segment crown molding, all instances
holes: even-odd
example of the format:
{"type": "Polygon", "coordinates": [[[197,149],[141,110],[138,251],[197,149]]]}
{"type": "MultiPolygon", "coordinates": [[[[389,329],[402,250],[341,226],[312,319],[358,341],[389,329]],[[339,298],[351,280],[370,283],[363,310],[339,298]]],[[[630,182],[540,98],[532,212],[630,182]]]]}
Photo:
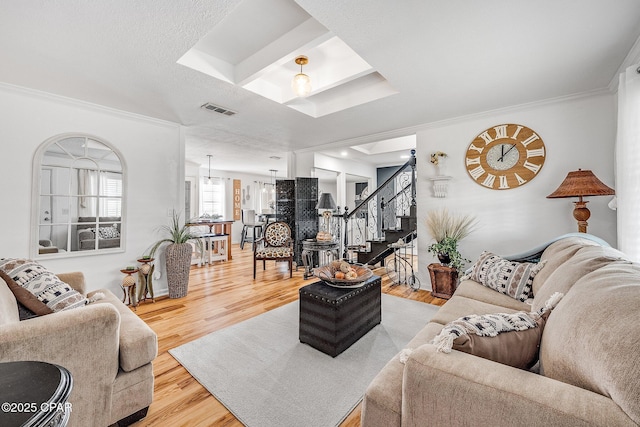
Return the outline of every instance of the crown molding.
{"type": "Polygon", "coordinates": [[[80,107],[94,111],[128,118],[147,122],[174,128],[178,128],[182,127],[179,123],[147,116],[113,108],[73,98],[63,96],[21,86],[0,82],[0,89],[5,91],[52,101],[76,107],[80,107]]]}
{"type": "Polygon", "coordinates": [[[451,118],[378,133],[337,141],[320,146],[316,146],[296,151],[299,153],[349,147],[349,146],[365,144],[415,134],[418,132],[452,125],[493,116],[527,110],[553,104],[572,101],[585,98],[608,95],[613,94],[609,88],[602,88],[589,91],[515,105],[451,118]]]}
{"type": "Polygon", "coordinates": [[[619,79],[620,74],[624,73],[629,66],[636,65],[640,64],[640,36],[634,44],[627,55],[624,60],[620,65],[617,71],[610,82],[608,87],[611,92],[616,93],[618,89],[619,79]]]}

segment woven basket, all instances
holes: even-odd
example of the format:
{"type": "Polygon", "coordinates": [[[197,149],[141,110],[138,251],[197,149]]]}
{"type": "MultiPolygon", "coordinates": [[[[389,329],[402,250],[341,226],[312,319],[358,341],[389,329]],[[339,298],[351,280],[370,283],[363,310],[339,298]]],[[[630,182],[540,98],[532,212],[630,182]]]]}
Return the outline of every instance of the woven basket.
{"type": "Polygon", "coordinates": [[[166,264],[169,298],[181,298],[187,295],[190,266],[191,264],[192,246],[188,243],[171,244],[166,247],[165,254],[165,260],[166,264]]]}

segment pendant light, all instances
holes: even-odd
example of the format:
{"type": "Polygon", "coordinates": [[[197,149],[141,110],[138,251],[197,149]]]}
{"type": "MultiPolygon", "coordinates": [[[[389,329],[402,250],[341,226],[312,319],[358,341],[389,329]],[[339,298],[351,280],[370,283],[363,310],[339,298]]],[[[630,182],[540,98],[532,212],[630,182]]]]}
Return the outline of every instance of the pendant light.
{"type": "Polygon", "coordinates": [[[295,63],[300,65],[300,73],[295,75],[292,81],[292,89],[296,96],[300,97],[304,97],[308,96],[311,92],[311,82],[309,76],[303,73],[302,70],[303,65],[308,64],[308,58],[302,55],[295,58],[295,63]]]}
{"type": "Polygon", "coordinates": [[[211,174],[211,159],[212,155],[207,155],[209,163],[208,171],[208,175],[207,184],[211,184],[212,183],[211,174]]]}
{"type": "Polygon", "coordinates": [[[271,189],[270,191],[268,205],[270,209],[275,210],[276,200],[276,182],[275,182],[277,170],[273,169],[270,169],[271,177],[271,189]]]}

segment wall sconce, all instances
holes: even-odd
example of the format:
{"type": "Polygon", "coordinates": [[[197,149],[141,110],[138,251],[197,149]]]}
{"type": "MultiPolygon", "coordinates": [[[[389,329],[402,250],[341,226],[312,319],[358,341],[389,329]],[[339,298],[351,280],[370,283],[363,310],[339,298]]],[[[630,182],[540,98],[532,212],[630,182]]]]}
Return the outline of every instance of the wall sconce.
{"type": "Polygon", "coordinates": [[[300,65],[300,73],[296,74],[293,79],[291,83],[294,94],[299,97],[304,97],[308,96],[311,92],[311,82],[309,76],[303,73],[302,70],[303,65],[308,64],[308,58],[302,55],[295,58],[295,63],[300,65]]]}
{"type": "Polygon", "coordinates": [[[567,176],[557,189],[546,198],[558,198],[579,197],[579,200],[575,204],[573,215],[578,223],[578,231],[587,233],[587,221],[591,215],[589,210],[586,206],[587,201],[583,201],[583,196],[591,196],[614,195],[615,191],[603,183],[593,174],[591,170],[580,170],[569,172],[567,176]]]}

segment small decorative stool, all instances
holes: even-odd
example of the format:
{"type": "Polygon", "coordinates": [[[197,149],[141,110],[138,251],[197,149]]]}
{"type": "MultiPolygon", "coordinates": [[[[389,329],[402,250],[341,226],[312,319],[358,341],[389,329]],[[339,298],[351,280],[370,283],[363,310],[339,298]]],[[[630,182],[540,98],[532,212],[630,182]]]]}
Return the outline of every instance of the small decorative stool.
{"type": "Polygon", "coordinates": [[[152,278],[154,270],[154,264],[152,264],[155,258],[147,258],[143,257],[143,258],[136,260],[143,265],[141,265],[138,270],[139,282],[140,285],[138,291],[138,301],[141,302],[147,300],[147,294],[149,294],[152,301],[155,303],[154,293],[153,289],[152,278]]]}
{"type": "Polygon", "coordinates": [[[207,262],[211,264],[215,261],[228,261],[228,251],[227,244],[228,234],[219,234],[211,233],[202,235],[203,239],[204,238],[208,248],[207,254],[208,254],[207,262]]]}
{"type": "Polygon", "coordinates": [[[136,281],[134,276],[131,276],[139,271],[137,268],[128,268],[126,269],[121,269],[120,272],[127,275],[123,279],[121,286],[124,292],[123,303],[133,306],[135,311],[138,304],[136,292],[136,281]]]}

